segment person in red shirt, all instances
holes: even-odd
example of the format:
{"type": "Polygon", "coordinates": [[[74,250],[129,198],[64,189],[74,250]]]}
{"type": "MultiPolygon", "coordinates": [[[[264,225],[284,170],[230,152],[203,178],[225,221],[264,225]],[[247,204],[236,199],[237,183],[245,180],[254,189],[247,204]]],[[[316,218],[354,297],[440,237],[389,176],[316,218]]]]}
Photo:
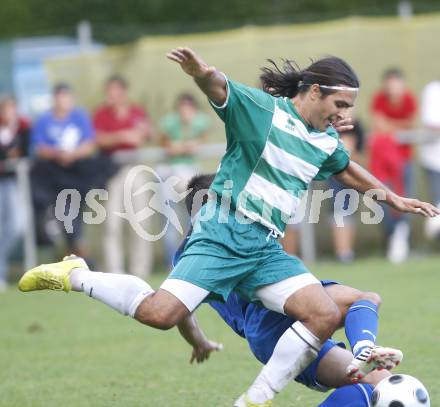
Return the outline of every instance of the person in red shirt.
{"type": "MultiPolygon", "coordinates": [[[[147,114],[143,108],[132,103],[128,96],[128,82],[122,77],[116,74],[107,80],[105,91],[106,100],[104,105],[98,108],[94,115],[94,125],[96,132],[96,140],[101,152],[110,156],[119,151],[139,149],[151,136],[151,125],[147,114]]],[[[124,183],[131,166],[127,165],[121,167],[115,175],[108,182],[107,218],[105,224],[104,250],[105,266],[107,272],[121,273],[125,270],[122,238],[123,234],[123,219],[115,214],[124,212],[123,201],[124,183]]],[[[129,235],[130,241],[128,245],[129,255],[129,273],[142,278],[147,277],[152,267],[152,246],[140,237],[130,228],[129,235]]],[[[142,185],[143,181],[140,175],[134,179],[142,185]]],[[[141,203],[136,200],[135,204],[141,208],[141,203]]]]}
{"type": "Polygon", "coordinates": [[[12,96],[7,95],[0,97],[0,293],[6,289],[8,277],[8,263],[9,257],[25,227],[25,210],[22,206],[22,198],[19,190],[15,173],[9,165],[15,160],[27,155],[29,143],[29,123],[19,115],[16,101],[12,96]]]}
{"type": "MultiPolygon", "coordinates": [[[[417,102],[415,97],[408,88],[402,70],[393,68],[386,71],[383,76],[382,88],[374,95],[371,106],[372,118],[372,128],[373,132],[370,144],[370,168],[373,174],[383,182],[404,194],[411,194],[413,173],[412,157],[413,153],[411,144],[400,144],[396,138],[396,131],[414,128],[417,112],[417,102]]],[[[397,263],[405,260],[409,252],[409,226],[408,217],[384,207],[385,213],[384,221],[385,232],[388,239],[388,259],[397,263]]]]}

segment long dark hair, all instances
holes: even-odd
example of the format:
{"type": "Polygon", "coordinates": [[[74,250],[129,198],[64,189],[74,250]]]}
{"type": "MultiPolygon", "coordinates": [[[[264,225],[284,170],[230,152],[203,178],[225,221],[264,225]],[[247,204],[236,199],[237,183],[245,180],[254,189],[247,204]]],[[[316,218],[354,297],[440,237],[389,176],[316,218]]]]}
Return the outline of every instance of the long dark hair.
{"type": "Polygon", "coordinates": [[[185,204],[188,212],[192,217],[194,211],[196,213],[201,206],[206,203],[208,199],[208,195],[207,193],[214,179],[216,174],[200,174],[195,176],[188,182],[187,189],[192,191],[185,197],[185,204]],[[201,190],[206,191],[206,193],[203,197],[202,201],[196,203],[198,207],[194,209],[194,196],[201,190]]]}
{"type": "MultiPolygon", "coordinates": [[[[355,88],[359,87],[359,80],[356,74],[349,64],[337,57],[331,56],[314,61],[308,68],[301,70],[297,63],[291,60],[284,60],[281,68],[271,59],[267,60],[272,66],[262,68],[262,73],[260,77],[264,91],[274,96],[279,96],[292,98],[298,94],[307,92],[310,86],[314,84],[333,86],[341,85],[355,88]]],[[[321,88],[321,93],[325,96],[338,90],[334,90],[321,88]]]]}

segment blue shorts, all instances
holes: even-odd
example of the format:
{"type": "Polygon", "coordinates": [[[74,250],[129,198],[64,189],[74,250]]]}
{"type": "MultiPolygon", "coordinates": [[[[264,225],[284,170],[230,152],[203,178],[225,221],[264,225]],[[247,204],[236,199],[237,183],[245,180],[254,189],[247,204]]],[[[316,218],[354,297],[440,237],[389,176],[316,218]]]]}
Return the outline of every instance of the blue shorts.
{"type": "MultiPolygon", "coordinates": [[[[269,310],[257,304],[250,303],[235,293],[231,293],[225,303],[212,301],[210,304],[218,313],[221,317],[236,333],[246,339],[253,354],[261,363],[266,364],[272,355],[275,347],[279,339],[290,326],[297,321],[287,316],[269,310]]],[[[317,370],[320,362],[325,355],[335,346],[345,347],[344,343],[338,343],[330,339],[325,342],[317,357],[295,380],[316,391],[328,391],[329,389],[318,382],[317,377],[317,370]]],[[[322,280],[321,283],[324,287],[329,285],[338,284],[335,280],[322,280]]]]}

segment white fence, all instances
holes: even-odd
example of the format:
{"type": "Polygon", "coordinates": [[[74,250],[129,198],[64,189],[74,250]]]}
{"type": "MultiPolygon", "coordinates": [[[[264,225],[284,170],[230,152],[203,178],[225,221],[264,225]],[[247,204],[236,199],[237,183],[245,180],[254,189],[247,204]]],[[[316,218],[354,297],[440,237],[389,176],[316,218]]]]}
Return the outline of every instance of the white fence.
{"type": "MultiPolygon", "coordinates": [[[[16,171],[18,184],[25,209],[26,223],[26,231],[24,235],[24,267],[28,269],[38,264],[34,223],[34,215],[32,205],[31,189],[29,171],[31,162],[27,159],[9,160],[6,166],[16,171]]],[[[118,164],[145,164],[154,165],[164,161],[167,156],[164,149],[157,147],[148,147],[139,150],[122,152],[116,153],[114,157],[118,164]]],[[[308,222],[302,222],[300,230],[300,235],[301,251],[302,257],[305,262],[314,262],[316,259],[315,229],[313,224],[308,222]]],[[[440,132],[421,129],[416,130],[400,131],[397,135],[398,139],[403,143],[408,144],[420,144],[440,139],[440,132]]],[[[196,159],[205,160],[214,159],[218,162],[225,150],[225,143],[209,144],[201,146],[196,153],[196,159]]]]}

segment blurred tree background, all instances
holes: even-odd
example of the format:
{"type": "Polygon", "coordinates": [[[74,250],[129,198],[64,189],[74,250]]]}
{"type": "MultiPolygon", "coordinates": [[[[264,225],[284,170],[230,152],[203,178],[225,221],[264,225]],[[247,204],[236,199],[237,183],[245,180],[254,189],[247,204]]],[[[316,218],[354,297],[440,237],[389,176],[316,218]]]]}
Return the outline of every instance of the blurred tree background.
{"type": "MultiPolygon", "coordinates": [[[[248,24],[253,25],[281,24],[301,22],[329,20],[354,15],[364,16],[395,15],[400,0],[254,0],[250,2],[239,0],[208,1],[204,0],[74,0],[59,0],[55,1],[41,0],[2,0],[0,19],[0,38],[4,39],[19,36],[62,35],[74,35],[78,22],[86,18],[91,22],[96,40],[108,43],[119,43],[133,40],[145,34],[175,34],[180,33],[213,31],[232,28],[248,24]]],[[[413,0],[412,5],[414,14],[436,11],[440,11],[440,0],[413,0]]]]}

